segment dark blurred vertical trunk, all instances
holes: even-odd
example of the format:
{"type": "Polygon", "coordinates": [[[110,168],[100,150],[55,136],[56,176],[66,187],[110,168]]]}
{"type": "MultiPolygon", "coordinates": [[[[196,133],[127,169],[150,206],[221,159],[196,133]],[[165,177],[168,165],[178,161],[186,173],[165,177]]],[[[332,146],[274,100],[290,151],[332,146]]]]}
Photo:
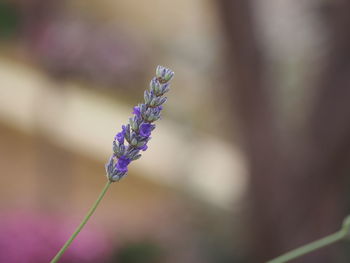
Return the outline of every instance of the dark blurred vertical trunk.
{"type": "MultiPolygon", "coordinates": [[[[343,0],[331,1],[325,8],[328,14],[326,22],[330,33],[329,55],[325,58],[325,67],[316,84],[318,93],[313,112],[304,132],[307,140],[302,142],[290,134],[289,143],[295,144],[295,152],[286,152],[285,143],[278,137],[277,120],[274,115],[273,99],[267,74],[264,52],[257,36],[257,28],[253,17],[252,0],[219,0],[221,15],[225,29],[228,50],[227,69],[231,84],[230,89],[232,100],[241,123],[250,172],[250,197],[252,202],[251,217],[254,262],[262,262],[295,247],[337,230],[344,215],[344,179],[350,152],[350,90],[350,1],[343,0]]],[[[325,249],[303,258],[299,262],[335,262],[336,254],[341,254],[334,247],[325,249]]]]}
{"type": "Polygon", "coordinates": [[[279,250],[279,241],[275,233],[282,233],[278,223],[276,210],[283,209],[283,204],[280,200],[281,193],[279,191],[284,188],[284,184],[279,169],[282,157],[279,151],[279,141],[274,113],[266,71],[266,64],[263,51],[257,37],[250,1],[244,0],[233,1],[227,0],[220,0],[221,11],[226,31],[228,54],[228,61],[227,72],[231,82],[230,90],[233,103],[241,125],[245,141],[245,148],[249,164],[250,174],[250,191],[252,202],[252,231],[256,242],[254,254],[258,260],[266,259],[279,250]]]}
{"type": "MultiPolygon", "coordinates": [[[[317,92],[312,114],[309,121],[308,134],[310,144],[305,159],[309,160],[304,170],[304,182],[299,184],[304,188],[299,190],[310,193],[306,197],[308,201],[303,208],[302,215],[309,220],[304,220],[305,239],[327,234],[337,228],[345,214],[347,206],[346,190],[347,178],[350,174],[350,55],[350,1],[346,0],[323,1],[321,10],[323,11],[322,22],[328,35],[328,48],[319,77],[315,84],[317,92]]],[[[334,248],[325,249],[322,260],[312,262],[340,262],[335,259],[342,252],[334,248]]],[[[301,217],[297,223],[301,223],[301,217]]]]}

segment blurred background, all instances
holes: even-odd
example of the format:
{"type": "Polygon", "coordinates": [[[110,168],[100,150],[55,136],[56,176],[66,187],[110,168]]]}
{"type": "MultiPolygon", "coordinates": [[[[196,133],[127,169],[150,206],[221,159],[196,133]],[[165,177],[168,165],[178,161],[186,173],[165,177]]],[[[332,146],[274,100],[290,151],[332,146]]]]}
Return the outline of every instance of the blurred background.
{"type": "MultiPolygon", "coordinates": [[[[263,262],[286,251],[336,231],[350,208],[349,188],[350,130],[350,2],[343,0],[294,1],[290,0],[216,0],[150,0],[146,2],[131,0],[56,1],[52,0],[0,0],[0,262],[48,262],[74,230],[105,184],[104,165],[112,151],[112,139],[131,114],[132,107],[143,100],[143,94],[158,64],[172,68],[176,74],[165,110],[151,141],[149,149],[140,160],[131,165],[128,177],[112,186],[94,216],[60,261],[68,263],[82,262],[159,263],[263,262]]],[[[341,243],[316,252],[295,262],[349,262],[349,244],[341,243]]]]}

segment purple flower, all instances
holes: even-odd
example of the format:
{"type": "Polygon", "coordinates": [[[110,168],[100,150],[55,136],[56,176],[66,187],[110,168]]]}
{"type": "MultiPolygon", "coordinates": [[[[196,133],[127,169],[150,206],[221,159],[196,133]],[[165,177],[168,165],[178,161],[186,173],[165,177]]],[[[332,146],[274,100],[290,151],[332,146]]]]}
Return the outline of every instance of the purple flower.
{"type": "Polygon", "coordinates": [[[118,132],[114,139],[118,141],[120,144],[124,144],[124,138],[125,134],[123,132],[119,132],[119,134],[118,132]]]}
{"type": "Polygon", "coordinates": [[[145,137],[149,137],[154,126],[152,124],[148,123],[142,123],[139,128],[139,132],[141,136],[145,137]]]}
{"type": "Polygon", "coordinates": [[[116,165],[116,169],[121,172],[127,172],[128,170],[127,166],[128,166],[131,161],[131,160],[127,158],[124,156],[123,156],[119,158],[116,165]]]}
{"type": "Polygon", "coordinates": [[[113,139],[116,140],[120,143],[118,144],[124,144],[125,135],[126,131],[126,127],[124,124],[122,127],[122,131],[116,134],[115,138],[113,139]]]}
{"type": "Polygon", "coordinates": [[[158,115],[159,115],[161,111],[163,108],[162,106],[158,106],[154,108],[153,109],[153,114],[158,115]]]}
{"type": "Polygon", "coordinates": [[[131,113],[135,114],[138,118],[141,118],[141,112],[139,106],[135,106],[133,109],[133,112],[131,113]]]}
{"type": "Polygon", "coordinates": [[[148,147],[147,145],[150,138],[151,133],[155,127],[153,123],[161,117],[162,104],[165,103],[167,98],[162,96],[169,91],[169,81],[173,78],[174,74],[172,70],[159,66],[156,68],[156,77],[153,78],[150,84],[150,88],[144,92],[144,103],[138,105],[133,108],[133,117],[129,119],[129,124],[125,126],[122,126],[122,131],[116,134],[113,144],[113,154],[109,161],[105,166],[108,179],[112,182],[118,181],[122,178],[127,175],[128,170],[128,166],[131,162],[140,158],[141,156],[140,151],[146,151],[148,147]],[[124,145],[124,140],[127,143],[124,145]]]}
{"type": "Polygon", "coordinates": [[[147,144],[144,145],[138,148],[139,150],[146,151],[148,147],[147,144]]]}

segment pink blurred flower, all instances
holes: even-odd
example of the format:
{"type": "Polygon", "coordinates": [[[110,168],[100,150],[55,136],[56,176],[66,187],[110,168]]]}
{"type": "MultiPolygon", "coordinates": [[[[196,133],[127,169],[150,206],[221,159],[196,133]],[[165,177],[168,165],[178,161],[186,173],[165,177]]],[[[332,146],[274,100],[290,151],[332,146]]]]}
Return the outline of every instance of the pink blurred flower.
{"type": "MultiPolygon", "coordinates": [[[[13,263],[48,263],[61,247],[74,229],[77,222],[65,220],[56,216],[40,213],[18,211],[14,212],[0,213],[0,262],[13,263]]],[[[83,263],[106,262],[112,250],[111,243],[103,232],[93,229],[91,225],[83,230],[67,251],[60,262],[68,262],[72,263],[76,262],[83,263]]]]}

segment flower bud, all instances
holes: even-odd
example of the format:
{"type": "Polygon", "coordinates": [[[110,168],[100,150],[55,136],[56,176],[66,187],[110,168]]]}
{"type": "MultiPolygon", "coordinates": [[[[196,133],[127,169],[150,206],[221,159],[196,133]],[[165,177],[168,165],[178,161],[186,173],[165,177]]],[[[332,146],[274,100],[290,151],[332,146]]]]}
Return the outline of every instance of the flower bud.
{"type": "Polygon", "coordinates": [[[156,71],[156,75],[158,79],[159,79],[161,83],[165,83],[170,81],[173,77],[174,76],[174,72],[171,70],[162,66],[157,66],[156,71]]]}

